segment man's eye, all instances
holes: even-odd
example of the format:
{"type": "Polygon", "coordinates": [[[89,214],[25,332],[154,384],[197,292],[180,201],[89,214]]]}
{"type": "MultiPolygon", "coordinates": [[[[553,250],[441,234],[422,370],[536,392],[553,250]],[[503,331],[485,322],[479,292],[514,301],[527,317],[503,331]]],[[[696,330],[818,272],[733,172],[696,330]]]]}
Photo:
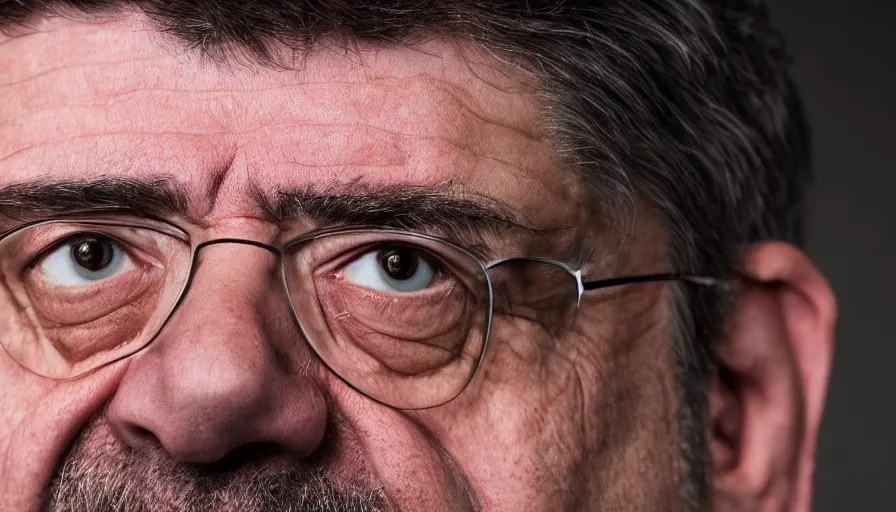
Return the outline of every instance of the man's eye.
{"type": "Polygon", "coordinates": [[[116,276],[132,267],[132,263],[129,257],[110,237],[100,234],[87,233],[72,236],[57,245],[55,249],[46,256],[40,264],[40,268],[46,281],[53,285],[65,287],[75,287],[84,286],[116,276]]]}
{"type": "Polygon", "coordinates": [[[438,274],[438,265],[429,257],[417,249],[403,246],[392,246],[368,252],[350,263],[343,269],[343,276],[345,280],[353,284],[378,291],[396,293],[409,293],[423,290],[430,286],[438,274]]]}

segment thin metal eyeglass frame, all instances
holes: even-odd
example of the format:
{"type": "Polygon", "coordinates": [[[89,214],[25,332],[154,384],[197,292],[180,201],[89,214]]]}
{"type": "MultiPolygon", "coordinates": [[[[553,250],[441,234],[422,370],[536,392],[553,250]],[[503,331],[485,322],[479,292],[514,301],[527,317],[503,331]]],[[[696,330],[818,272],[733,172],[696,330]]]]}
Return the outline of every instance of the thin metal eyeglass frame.
{"type": "Polygon", "coordinates": [[[342,234],[361,233],[377,233],[398,235],[426,240],[449,247],[468,256],[471,261],[476,261],[483,273],[487,287],[487,311],[483,344],[475,366],[466,382],[457,394],[433,405],[422,407],[401,409],[427,409],[444,405],[463,393],[478,373],[488,348],[494,311],[494,291],[489,270],[508,264],[523,262],[543,263],[562,269],[575,279],[577,288],[576,307],[580,305],[584,292],[629,284],[668,281],[682,281],[703,286],[727,285],[727,280],[685,273],[657,273],[618,277],[589,281],[583,280],[581,269],[575,270],[564,262],[549,258],[520,256],[484,261],[467,249],[445,238],[408,230],[370,226],[331,227],[308,232],[293,238],[277,246],[249,239],[225,237],[207,240],[196,244],[188,231],[169,221],[135,214],[133,223],[118,223],[102,218],[102,215],[127,216],[130,212],[118,209],[108,211],[86,212],[43,219],[23,224],[0,234],[0,244],[10,236],[37,225],[50,223],[95,224],[114,227],[147,229],[180,239],[191,246],[190,268],[177,298],[156,331],[136,350],[69,378],[73,379],[137,354],[152,344],[168,323],[185,300],[199,266],[199,255],[202,249],[213,245],[232,244],[253,246],[270,252],[279,259],[282,286],[294,318],[306,343],[329,370],[347,385],[370,399],[391,407],[400,408],[372,396],[347,380],[318,355],[304,328],[289,291],[287,268],[284,256],[293,246],[306,244],[316,239],[342,234]],[[152,222],[162,224],[187,238],[178,237],[170,231],[162,231],[148,224],[152,222]]]}

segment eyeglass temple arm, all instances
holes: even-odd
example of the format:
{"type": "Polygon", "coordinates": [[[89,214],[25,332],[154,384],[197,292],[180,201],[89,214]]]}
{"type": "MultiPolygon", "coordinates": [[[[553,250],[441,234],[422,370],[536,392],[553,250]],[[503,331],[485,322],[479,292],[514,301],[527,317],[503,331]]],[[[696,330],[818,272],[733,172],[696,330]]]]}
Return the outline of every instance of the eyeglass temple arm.
{"type": "Polygon", "coordinates": [[[613,278],[601,280],[584,282],[582,284],[582,289],[586,291],[628,284],[663,281],[683,281],[703,286],[722,286],[727,285],[727,280],[717,278],[681,273],[663,273],[661,274],[653,274],[613,278]]]}

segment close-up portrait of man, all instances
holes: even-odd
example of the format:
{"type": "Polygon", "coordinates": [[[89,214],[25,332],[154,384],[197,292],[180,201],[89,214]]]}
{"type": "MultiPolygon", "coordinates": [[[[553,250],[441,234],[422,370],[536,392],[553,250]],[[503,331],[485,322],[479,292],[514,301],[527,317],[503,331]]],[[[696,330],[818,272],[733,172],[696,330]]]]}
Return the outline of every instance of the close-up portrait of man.
{"type": "Polygon", "coordinates": [[[816,446],[833,355],[837,304],[827,280],[802,251],[805,196],[812,178],[808,123],[790,73],[790,54],[763,4],[755,0],[0,0],[0,511],[714,511],[811,511],[816,446]]]}

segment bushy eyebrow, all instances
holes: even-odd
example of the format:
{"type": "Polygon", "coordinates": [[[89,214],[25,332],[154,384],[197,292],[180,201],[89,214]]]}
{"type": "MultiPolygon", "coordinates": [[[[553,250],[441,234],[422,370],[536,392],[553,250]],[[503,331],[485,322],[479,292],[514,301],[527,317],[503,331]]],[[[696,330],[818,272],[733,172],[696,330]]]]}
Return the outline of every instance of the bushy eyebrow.
{"type": "MultiPolygon", "coordinates": [[[[479,197],[460,196],[451,185],[432,186],[390,185],[376,188],[347,185],[326,187],[312,186],[266,193],[256,188],[251,191],[261,211],[274,222],[281,223],[296,220],[309,220],[322,225],[367,225],[425,231],[435,230],[449,236],[494,232],[514,227],[530,231],[537,231],[526,226],[506,208],[496,202],[479,197]]],[[[164,217],[179,216],[189,219],[191,207],[188,193],[169,177],[139,178],[105,176],[82,180],[56,180],[42,179],[8,185],[0,189],[0,217],[26,222],[76,212],[109,209],[127,209],[143,214],[164,217]]]]}
{"type": "Polygon", "coordinates": [[[159,177],[140,179],[125,177],[104,176],[83,180],[53,180],[45,178],[12,184],[0,188],[0,217],[27,221],[81,211],[128,208],[135,211],[161,215],[186,215],[189,207],[187,193],[172,184],[171,178],[159,177]]]}
{"type": "Polygon", "coordinates": [[[531,231],[506,208],[496,202],[480,197],[460,196],[450,185],[436,186],[393,185],[374,188],[348,185],[321,189],[313,187],[278,191],[269,197],[256,190],[256,199],[270,217],[280,222],[296,219],[310,219],[323,224],[348,225],[369,225],[423,231],[435,229],[449,234],[470,233],[502,230],[513,226],[531,231]]]}

